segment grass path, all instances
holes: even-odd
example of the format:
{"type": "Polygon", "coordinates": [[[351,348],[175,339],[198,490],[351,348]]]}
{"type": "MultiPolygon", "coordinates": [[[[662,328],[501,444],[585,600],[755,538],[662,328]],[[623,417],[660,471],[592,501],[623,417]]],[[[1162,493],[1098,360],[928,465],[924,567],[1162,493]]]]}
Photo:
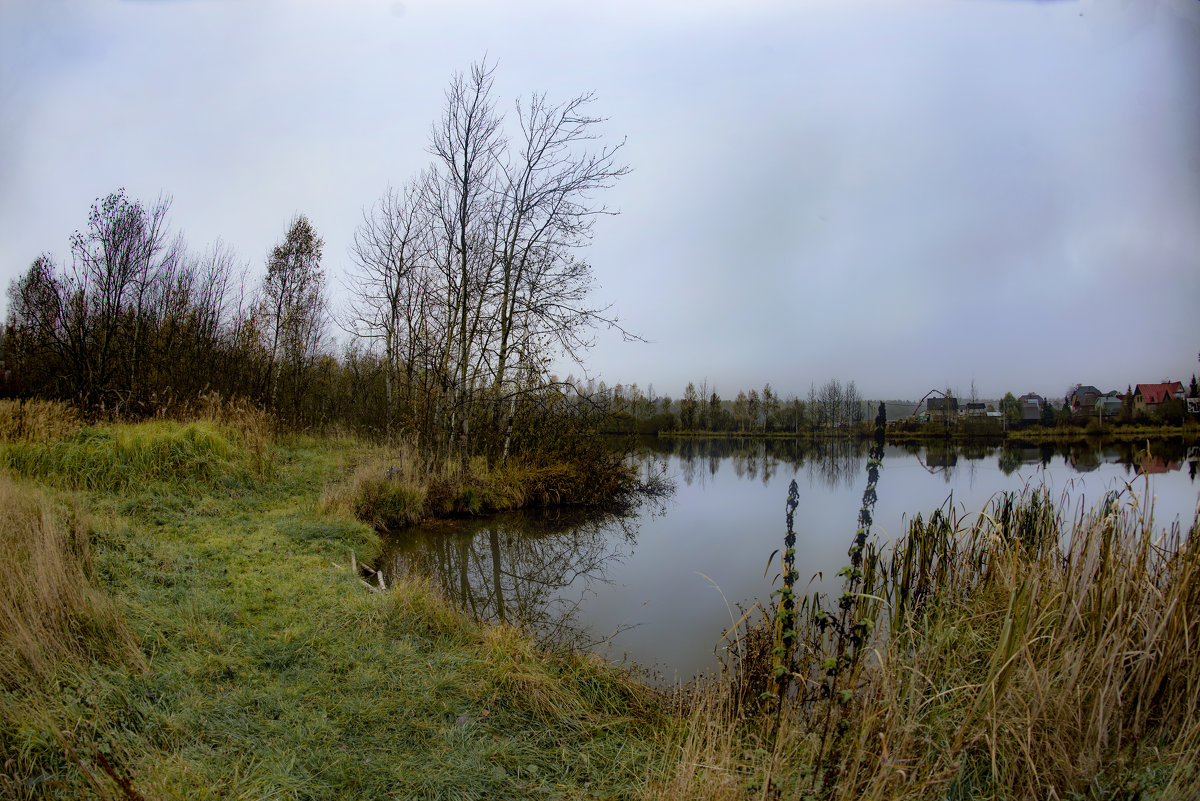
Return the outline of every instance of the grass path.
{"type": "Polygon", "coordinates": [[[656,734],[665,724],[648,692],[619,671],[581,655],[547,658],[511,629],[478,626],[449,611],[421,582],[405,583],[387,593],[370,593],[344,566],[352,548],[360,559],[372,557],[379,542],[364,524],[317,512],[320,491],[364,454],[352,443],[294,439],[277,446],[272,474],[263,481],[236,469],[215,469],[203,480],[136,482],[119,492],[90,491],[77,497],[94,519],[95,581],[113,597],[139,643],[146,670],[111,664],[66,664],[29,686],[4,689],[2,744],[9,791],[17,797],[200,798],[456,798],[617,797],[636,794],[648,775],[656,734]]]}

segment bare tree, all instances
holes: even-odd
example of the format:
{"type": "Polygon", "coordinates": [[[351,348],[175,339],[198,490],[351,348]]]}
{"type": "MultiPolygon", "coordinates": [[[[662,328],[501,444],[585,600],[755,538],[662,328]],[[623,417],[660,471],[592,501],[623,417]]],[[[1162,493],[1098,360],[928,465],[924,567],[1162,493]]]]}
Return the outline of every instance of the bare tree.
{"type": "Polygon", "coordinates": [[[303,397],[308,372],[323,343],[327,326],[324,274],[320,267],[323,244],[307,217],[299,213],[293,218],[283,241],[273,249],[268,259],[261,306],[264,323],[268,358],[266,374],[266,393],[272,405],[276,405],[279,385],[286,380],[293,413],[297,413],[303,397]]]}
{"type": "Polygon", "coordinates": [[[793,396],[788,403],[788,413],[790,417],[789,421],[793,427],[794,433],[798,434],[801,426],[805,420],[805,402],[801,400],[797,397],[793,396]]]}
{"type": "Polygon", "coordinates": [[[488,224],[497,166],[505,145],[501,117],[497,114],[491,97],[494,67],[482,63],[473,65],[469,74],[456,73],[446,93],[446,105],[441,119],[432,128],[430,150],[438,164],[432,183],[438,198],[440,232],[445,250],[446,306],[455,329],[446,349],[446,359],[454,358],[454,409],[461,426],[463,460],[467,458],[471,396],[474,382],[472,372],[473,357],[482,354],[476,338],[485,322],[484,306],[495,269],[488,224]]]}
{"type": "MultiPolygon", "coordinates": [[[[190,300],[191,311],[190,344],[196,354],[194,364],[212,363],[213,357],[231,344],[235,333],[235,320],[241,316],[246,293],[244,284],[246,273],[244,266],[239,266],[234,250],[221,240],[217,240],[208,251],[197,257],[189,257],[184,274],[187,287],[179,291],[190,300]]],[[[225,373],[227,377],[234,366],[227,363],[225,373]]],[[[230,354],[225,353],[227,362],[230,354]]]]}
{"type": "Polygon", "coordinates": [[[55,382],[86,405],[109,401],[126,406],[139,390],[146,358],[147,324],[154,306],[164,298],[182,245],[170,240],[166,226],[170,200],[163,198],[148,206],[129,199],[121,189],[92,204],[87,227],[71,236],[71,268],[60,270],[49,255],[40,256],[10,289],[13,324],[22,330],[21,338],[57,362],[55,382]]]}
{"type": "Polygon", "coordinates": [[[810,388],[806,405],[810,415],[810,421],[815,429],[822,426],[827,422],[825,417],[826,411],[820,395],[816,389],[815,384],[810,384],[810,388]]]}
{"type": "Polygon", "coordinates": [[[734,417],[737,422],[739,429],[744,430],[748,419],[750,419],[748,407],[748,399],[744,391],[739,391],[732,405],[732,409],[734,417]]]}
{"type": "Polygon", "coordinates": [[[427,185],[427,175],[398,192],[390,188],[364,216],[355,232],[351,252],[356,268],[350,275],[347,287],[351,297],[350,314],[346,327],[361,338],[382,342],[385,368],[385,429],[391,431],[397,405],[396,388],[398,384],[404,388],[406,407],[412,407],[416,372],[426,336],[425,330],[432,318],[429,307],[430,223],[423,193],[427,185]]]}
{"type": "Polygon", "coordinates": [[[595,218],[609,210],[590,201],[596,193],[611,186],[630,169],[615,160],[623,143],[587,151],[586,146],[599,139],[595,129],[603,120],[585,112],[595,98],[589,92],[557,105],[549,102],[544,94],[535,94],[515,106],[521,136],[518,153],[505,164],[498,193],[496,223],[499,234],[500,299],[498,320],[499,334],[494,385],[502,387],[511,348],[521,346],[521,338],[544,336],[573,356],[589,341],[580,334],[597,322],[613,322],[603,317],[607,310],[590,308],[584,303],[592,283],[590,266],[572,255],[589,241],[595,218]]]}
{"type": "Polygon", "coordinates": [[[515,105],[518,136],[510,143],[492,97],[494,66],[483,63],[452,77],[442,114],[433,127],[428,150],[435,159],[429,170],[399,193],[390,191],[365,214],[354,241],[353,307],[344,326],[380,346],[389,370],[386,387],[388,410],[395,406],[392,387],[397,381],[405,386],[404,406],[417,428],[444,457],[453,451],[463,460],[477,448],[481,423],[490,435],[484,440],[490,458],[506,454],[518,400],[543,385],[548,363],[554,350],[574,356],[588,344],[592,326],[617,323],[587,301],[593,282],[591,267],[581,256],[597,216],[610,212],[593,198],[629,169],[615,162],[620,146],[595,146],[600,118],[584,113],[593,96],[584,94],[558,105],[537,94],[515,105]]]}
{"type": "Polygon", "coordinates": [[[138,414],[160,409],[212,387],[233,395],[246,390],[245,367],[233,353],[240,351],[237,320],[244,311],[236,296],[244,278],[232,250],[219,241],[203,254],[188,253],[181,237],[169,235],[167,217],[170,201],[162,197],[150,205],[132,199],[121,189],[93,203],[86,228],[71,237],[71,264],[61,269],[48,254],[38,258],[24,276],[10,284],[10,320],[17,345],[14,355],[25,392],[73,399],[85,405],[138,414]]]}
{"type": "Polygon", "coordinates": [[[843,419],[846,425],[855,426],[864,419],[863,400],[856,387],[855,382],[851,379],[843,389],[843,402],[844,410],[843,419]]]}

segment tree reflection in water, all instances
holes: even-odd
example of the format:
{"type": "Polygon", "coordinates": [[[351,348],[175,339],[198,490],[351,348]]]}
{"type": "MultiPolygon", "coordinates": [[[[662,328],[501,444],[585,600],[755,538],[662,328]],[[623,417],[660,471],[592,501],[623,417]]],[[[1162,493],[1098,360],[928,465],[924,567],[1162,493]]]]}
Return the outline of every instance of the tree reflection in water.
{"type": "MultiPolygon", "coordinates": [[[[505,623],[523,628],[543,647],[585,648],[615,636],[618,632],[592,632],[579,621],[579,609],[597,582],[606,583],[606,568],[633,553],[640,516],[661,513],[661,508],[643,508],[616,515],[579,512],[507,513],[487,518],[405,530],[386,539],[381,563],[390,577],[418,575],[429,578],[452,605],[481,621],[505,623]]],[[[644,504],[662,504],[661,498],[644,504]]]]}
{"type": "Polygon", "coordinates": [[[689,487],[698,482],[703,487],[709,478],[716,475],[722,461],[729,460],[738,479],[760,480],[766,487],[786,466],[788,478],[805,471],[810,486],[821,486],[829,488],[852,487],[860,480],[861,466],[867,452],[867,443],[852,440],[734,439],[701,439],[683,438],[672,440],[666,439],[645,443],[647,452],[672,455],[679,459],[681,477],[689,487]]]}
{"type": "MultiPolygon", "coordinates": [[[[758,480],[766,487],[783,467],[791,468],[789,477],[805,471],[809,485],[835,489],[854,487],[860,479],[867,443],[849,440],[736,439],[664,439],[644,441],[643,446],[648,453],[678,457],[683,482],[704,484],[717,473],[721,462],[729,459],[739,479],[758,480]]],[[[1130,475],[1187,469],[1194,479],[1200,459],[1200,445],[1175,437],[1141,443],[1107,443],[1100,445],[1081,442],[1059,445],[1052,443],[1030,444],[1017,441],[1000,445],[938,441],[898,446],[900,451],[915,457],[925,470],[949,483],[964,464],[972,472],[979,461],[995,459],[1006,476],[1025,468],[1049,465],[1056,457],[1078,474],[1093,471],[1103,464],[1121,464],[1130,475]]],[[[897,452],[894,445],[887,452],[897,452]]]]}

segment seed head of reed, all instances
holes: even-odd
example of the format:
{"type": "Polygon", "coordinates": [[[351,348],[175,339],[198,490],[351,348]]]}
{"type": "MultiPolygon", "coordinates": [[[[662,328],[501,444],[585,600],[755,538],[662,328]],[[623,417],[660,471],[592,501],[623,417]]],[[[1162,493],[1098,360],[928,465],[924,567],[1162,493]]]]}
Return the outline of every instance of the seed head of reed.
{"type": "Polygon", "coordinates": [[[31,442],[59,438],[77,433],[82,428],[82,419],[75,407],[63,401],[0,399],[0,442],[31,442]]]}

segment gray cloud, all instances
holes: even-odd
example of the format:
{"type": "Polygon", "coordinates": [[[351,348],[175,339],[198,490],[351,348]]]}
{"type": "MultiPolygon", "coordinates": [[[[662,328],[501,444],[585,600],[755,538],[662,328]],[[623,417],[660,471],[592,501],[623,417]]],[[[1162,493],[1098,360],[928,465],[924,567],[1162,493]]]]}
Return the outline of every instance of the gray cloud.
{"type": "Polygon", "coordinates": [[[880,2],[611,4],[602,6],[409,2],[348,4],[214,3],[129,4],[9,3],[0,35],[0,278],[6,284],[44,249],[65,254],[68,233],[84,223],[91,199],[124,185],[136,196],[175,195],[174,219],[196,247],[221,236],[256,270],[295,210],[307,213],[327,240],[326,267],[337,277],[348,264],[347,245],[362,208],[427,163],[426,138],[450,73],[487,54],[498,61],[497,92],[502,101],[535,89],[560,97],[592,89],[635,170],[605,199],[623,214],[601,222],[589,254],[601,285],[598,295],[651,344],[628,344],[603,331],[587,364],[600,377],[678,394],[688,380],[706,378],[728,392],[769,381],[786,393],[832,377],[855,380],[868,395],[918,396],[931,386],[977,384],[984,393],[1062,390],[1076,380],[1108,387],[1191,374],[1200,345],[1200,15],[1185,0],[1030,2],[880,2]]]}

